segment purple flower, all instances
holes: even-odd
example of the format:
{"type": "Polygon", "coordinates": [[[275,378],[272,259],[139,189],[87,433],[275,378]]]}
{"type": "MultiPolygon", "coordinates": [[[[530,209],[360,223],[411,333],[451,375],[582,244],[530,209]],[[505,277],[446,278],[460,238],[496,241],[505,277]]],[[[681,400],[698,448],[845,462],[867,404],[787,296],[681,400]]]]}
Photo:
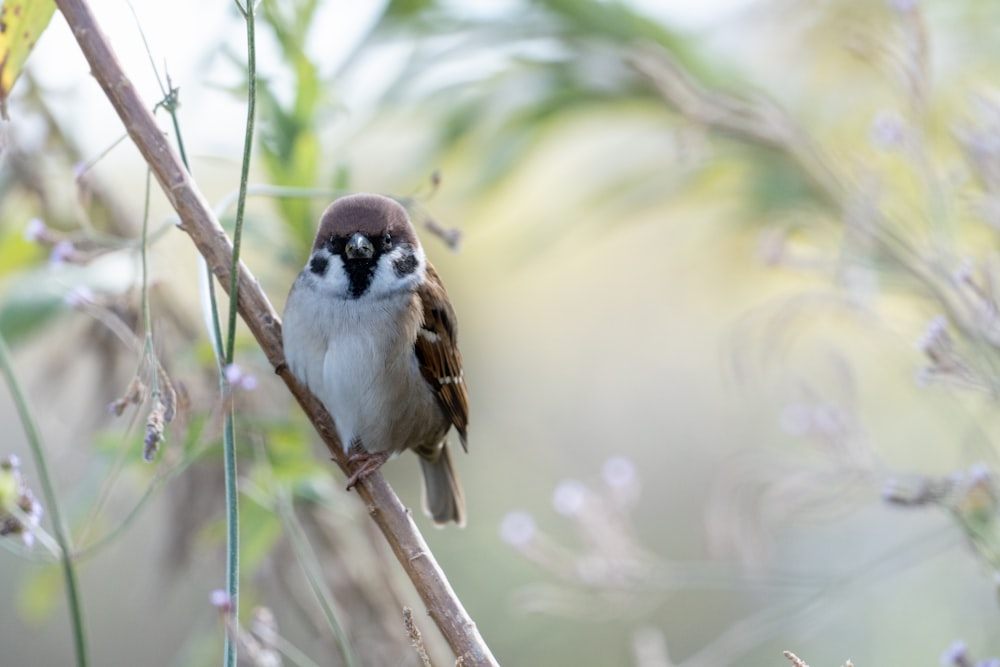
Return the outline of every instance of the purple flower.
{"type": "Polygon", "coordinates": [[[72,308],[77,309],[94,302],[96,297],[94,293],[89,287],[83,286],[77,286],[70,290],[63,299],[66,305],[72,308]]]}
{"type": "Polygon", "coordinates": [[[527,511],[516,511],[508,514],[503,518],[500,527],[500,536],[503,541],[514,548],[523,548],[533,541],[536,533],[536,525],[534,519],[527,511]]]}
{"type": "Polygon", "coordinates": [[[49,230],[46,224],[40,218],[31,218],[24,229],[24,236],[25,240],[35,243],[42,243],[48,236],[49,230]]]}
{"type": "Polygon", "coordinates": [[[961,640],[957,640],[942,654],[940,660],[942,667],[971,667],[972,663],[968,653],[967,645],[961,640]]]}
{"type": "Polygon", "coordinates": [[[904,120],[897,112],[889,110],[882,110],[874,118],[869,129],[869,141],[877,148],[888,150],[899,148],[904,144],[906,137],[906,128],[904,120]]]}
{"type": "Polygon", "coordinates": [[[566,480],[559,483],[554,491],[552,499],[553,506],[557,512],[566,516],[574,516],[580,514],[584,508],[588,494],[588,490],[584,484],[576,480],[566,480]]]}
{"type": "Polygon", "coordinates": [[[215,589],[210,594],[210,602],[215,608],[221,612],[228,613],[232,608],[232,599],[226,591],[222,589],[215,589]]]}
{"type": "Polygon", "coordinates": [[[917,10],[918,5],[918,0],[889,0],[889,4],[892,9],[900,13],[906,13],[917,10]]]}
{"type": "Polygon", "coordinates": [[[605,462],[602,468],[602,474],[605,481],[611,488],[626,488],[634,486],[637,482],[638,477],[635,465],[631,460],[625,457],[612,457],[605,462]]]}
{"type": "Polygon", "coordinates": [[[234,363],[225,367],[224,372],[227,381],[231,387],[251,391],[257,387],[258,382],[255,376],[251,374],[245,373],[239,365],[234,363]]]}
{"type": "Polygon", "coordinates": [[[71,260],[76,253],[76,249],[72,242],[64,240],[55,244],[52,249],[50,255],[50,265],[61,265],[71,260]]]}

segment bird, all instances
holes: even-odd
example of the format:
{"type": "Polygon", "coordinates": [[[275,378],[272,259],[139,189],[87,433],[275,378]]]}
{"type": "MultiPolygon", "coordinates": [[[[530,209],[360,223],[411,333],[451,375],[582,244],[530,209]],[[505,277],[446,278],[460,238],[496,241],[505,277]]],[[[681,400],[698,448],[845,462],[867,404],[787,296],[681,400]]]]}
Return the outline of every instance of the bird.
{"type": "Polygon", "coordinates": [[[465,501],[446,436],[454,428],[466,452],[469,409],[455,311],[437,271],[426,257],[406,209],[394,199],[377,194],[361,193],[339,197],[322,213],[309,259],[291,287],[283,313],[283,348],[288,368],[323,404],[334,420],[338,436],[351,462],[359,465],[348,479],[348,489],[403,450],[413,450],[419,457],[424,480],[423,508],[436,525],[466,525],[465,501]]]}

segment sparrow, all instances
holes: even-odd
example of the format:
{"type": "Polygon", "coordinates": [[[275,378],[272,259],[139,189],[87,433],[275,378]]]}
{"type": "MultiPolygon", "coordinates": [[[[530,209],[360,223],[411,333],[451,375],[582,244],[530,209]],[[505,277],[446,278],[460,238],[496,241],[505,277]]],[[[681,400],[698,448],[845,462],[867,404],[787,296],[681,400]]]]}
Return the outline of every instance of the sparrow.
{"type": "Polygon", "coordinates": [[[283,349],[289,369],[323,403],[333,419],[339,437],[351,461],[360,464],[348,481],[348,489],[404,449],[413,450],[420,458],[424,481],[424,509],[437,525],[466,523],[464,500],[445,435],[454,427],[467,452],[468,400],[459,348],[455,312],[439,275],[427,259],[406,210],[395,200],[376,194],[356,194],[336,199],[322,214],[309,260],[294,282],[285,305],[283,319],[283,349]]]}

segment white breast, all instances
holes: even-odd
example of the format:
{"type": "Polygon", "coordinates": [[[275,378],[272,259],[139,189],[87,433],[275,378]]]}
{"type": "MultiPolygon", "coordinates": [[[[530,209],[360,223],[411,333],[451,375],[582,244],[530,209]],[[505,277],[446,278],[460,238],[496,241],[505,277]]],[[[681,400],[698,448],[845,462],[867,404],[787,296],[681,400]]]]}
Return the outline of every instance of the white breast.
{"type": "MultiPolygon", "coordinates": [[[[417,296],[407,284],[414,277],[398,282],[396,291],[386,288],[358,299],[346,299],[331,285],[330,276],[322,280],[307,269],[299,277],[289,296],[284,317],[285,355],[290,369],[324,404],[334,420],[338,434],[346,451],[357,439],[370,452],[436,445],[444,436],[449,424],[434,395],[421,374],[414,351],[414,345],[422,316],[422,309],[417,296]]],[[[384,280],[379,271],[375,281],[384,280]]]]}

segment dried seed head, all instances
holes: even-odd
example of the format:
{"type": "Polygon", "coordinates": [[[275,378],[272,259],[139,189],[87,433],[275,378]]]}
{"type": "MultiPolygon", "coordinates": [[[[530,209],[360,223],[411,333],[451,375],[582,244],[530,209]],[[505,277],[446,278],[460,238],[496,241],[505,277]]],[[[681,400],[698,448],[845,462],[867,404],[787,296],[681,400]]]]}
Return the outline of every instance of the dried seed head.
{"type": "Polygon", "coordinates": [[[145,399],[145,385],[138,376],[135,376],[128,386],[124,395],[109,404],[108,409],[111,414],[119,418],[128,406],[132,404],[138,405],[145,399]]]}
{"type": "Polygon", "coordinates": [[[143,457],[147,462],[151,462],[154,458],[158,450],[160,445],[164,440],[164,417],[165,407],[161,401],[157,398],[149,415],[146,426],[146,435],[144,441],[144,446],[143,457]]]}

